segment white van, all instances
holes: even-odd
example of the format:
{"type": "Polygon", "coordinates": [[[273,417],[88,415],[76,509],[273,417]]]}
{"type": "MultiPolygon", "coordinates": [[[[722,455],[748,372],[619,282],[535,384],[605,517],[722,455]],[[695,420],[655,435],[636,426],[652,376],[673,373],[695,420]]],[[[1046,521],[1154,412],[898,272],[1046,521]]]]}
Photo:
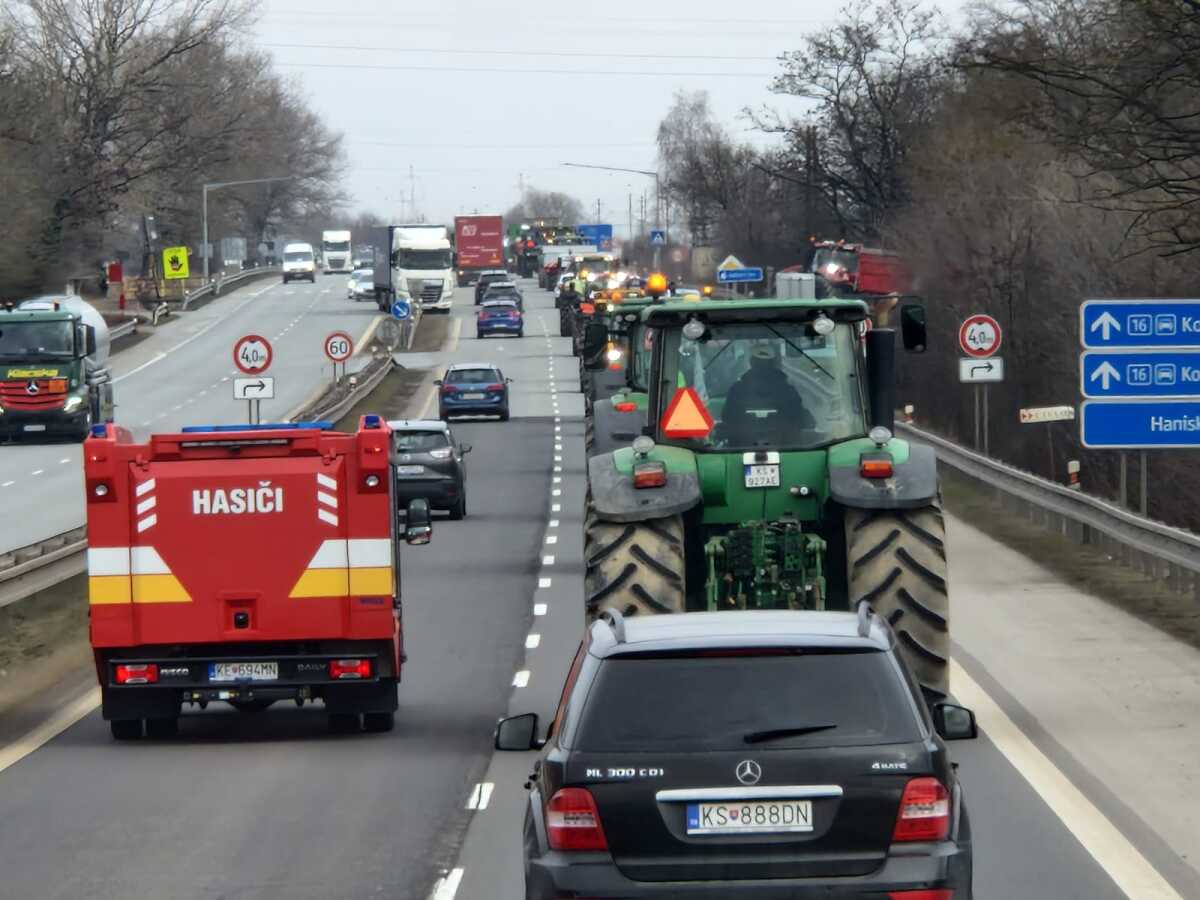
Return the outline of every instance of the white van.
{"type": "Polygon", "coordinates": [[[282,268],[282,279],[285,284],[294,279],[302,279],[315,283],[315,257],[312,245],[307,243],[287,243],[284,249],[282,268]]]}

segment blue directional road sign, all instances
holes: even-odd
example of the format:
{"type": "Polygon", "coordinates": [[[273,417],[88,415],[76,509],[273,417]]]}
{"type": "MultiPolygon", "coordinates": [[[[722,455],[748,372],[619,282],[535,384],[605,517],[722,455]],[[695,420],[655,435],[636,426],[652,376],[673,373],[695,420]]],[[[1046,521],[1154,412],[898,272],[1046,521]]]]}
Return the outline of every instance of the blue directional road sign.
{"type": "Polygon", "coordinates": [[[758,267],[749,267],[738,269],[719,269],[717,272],[717,279],[719,283],[759,282],[763,281],[763,269],[758,267]]]}
{"type": "Polygon", "coordinates": [[[1200,399],[1172,400],[1085,401],[1082,405],[1080,422],[1082,442],[1088,448],[1123,449],[1146,449],[1191,448],[1200,446],[1200,399]]]}
{"type": "Polygon", "coordinates": [[[396,300],[392,303],[391,310],[391,314],[395,319],[404,320],[408,319],[411,315],[411,307],[409,302],[405,300],[396,300]]]}
{"type": "Polygon", "coordinates": [[[665,246],[667,242],[665,230],[659,229],[652,229],[650,232],[650,244],[654,246],[665,246]]]}
{"type": "Polygon", "coordinates": [[[1143,300],[1087,300],[1080,307],[1081,327],[1080,333],[1082,346],[1089,349],[1134,348],[1200,347],[1200,299],[1163,300],[1147,299],[1143,300]]]}
{"type": "Polygon", "coordinates": [[[1172,351],[1087,351],[1080,356],[1081,393],[1088,398],[1187,398],[1200,396],[1200,350],[1176,350],[1172,351]]]}

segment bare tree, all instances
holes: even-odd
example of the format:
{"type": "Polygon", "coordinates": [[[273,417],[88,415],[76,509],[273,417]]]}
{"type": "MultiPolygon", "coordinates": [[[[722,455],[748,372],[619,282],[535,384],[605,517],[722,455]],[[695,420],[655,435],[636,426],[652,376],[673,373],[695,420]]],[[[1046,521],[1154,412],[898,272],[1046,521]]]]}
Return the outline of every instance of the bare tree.
{"type": "Polygon", "coordinates": [[[505,221],[514,223],[524,219],[543,219],[556,221],[565,225],[574,225],[584,221],[583,205],[578,199],[562,192],[544,191],[529,186],[525,191],[520,202],[505,213],[505,221]]]}

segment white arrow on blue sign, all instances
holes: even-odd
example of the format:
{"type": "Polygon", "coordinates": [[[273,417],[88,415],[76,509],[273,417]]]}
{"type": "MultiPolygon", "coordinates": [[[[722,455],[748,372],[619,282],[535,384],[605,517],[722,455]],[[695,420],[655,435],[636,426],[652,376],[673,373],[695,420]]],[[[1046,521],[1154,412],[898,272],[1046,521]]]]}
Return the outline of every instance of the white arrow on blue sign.
{"type": "Polygon", "coordinates": [[[1090,349],[1194,347],[1200,348],[1200,299],[1161,300],[1157,299],[1138,300],[1087,300],[1080,306],[1080,334],[1082,346],[1090,349]]]}
{"type": "Polygon", "coordinates": [[[1200,349],[1165,351],[1089,351],[1080,355],[1081,394],[1090,398],[1177,398],[1200,397],[1200,349]]]}
{"type": "Polygon", "coordinates": [[[719,269],[717,272],[718,283],[759,282],[763,281],[763,268],[753,267],[738,269],[719,269]]]}
{"type": "Polygon", "coordinates": [[[400,300],[395,300],[391,307],[391,314],[395,319],[404,320],[409,318],[411,314],[411,308],[408,301],[400,300]]]}
{"type": "Polygon", "coordinates": [[[1117,449],[1147,449],[1192,448],[1200,446],[1200,399],[1185,400],[1084,401],[1081,408],[1080,423],[1082,443],[1088,448],[1117,449]]]}
{"type": "Polygon", "coordinates": [[[657,229],[652,229],[650,232],[650,244],[656,246],[665,246],[667,242],[665,230],[657,229]]]}

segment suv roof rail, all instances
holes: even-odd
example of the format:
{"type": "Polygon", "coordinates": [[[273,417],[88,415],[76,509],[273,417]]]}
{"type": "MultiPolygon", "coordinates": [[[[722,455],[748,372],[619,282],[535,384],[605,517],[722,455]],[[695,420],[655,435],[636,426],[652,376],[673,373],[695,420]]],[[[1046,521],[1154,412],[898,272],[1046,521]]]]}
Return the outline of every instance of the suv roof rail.
{"type": "Polygon", "coordinates": [[[618,644],[625,643],[626,641],[625,621],[623,616],[620,611],[614,608],[609,608],[600,613],[600,619],[608,623],[613,632],[614,637],[618,644]]]}
{"type": "Polygon", "coordinates": [[[869,637],[871,625],[871,617],[875,614],[868,600],[864,599],[858,603],[857,610],[857,629],[859,636],[864,638],[869,637]]]}

